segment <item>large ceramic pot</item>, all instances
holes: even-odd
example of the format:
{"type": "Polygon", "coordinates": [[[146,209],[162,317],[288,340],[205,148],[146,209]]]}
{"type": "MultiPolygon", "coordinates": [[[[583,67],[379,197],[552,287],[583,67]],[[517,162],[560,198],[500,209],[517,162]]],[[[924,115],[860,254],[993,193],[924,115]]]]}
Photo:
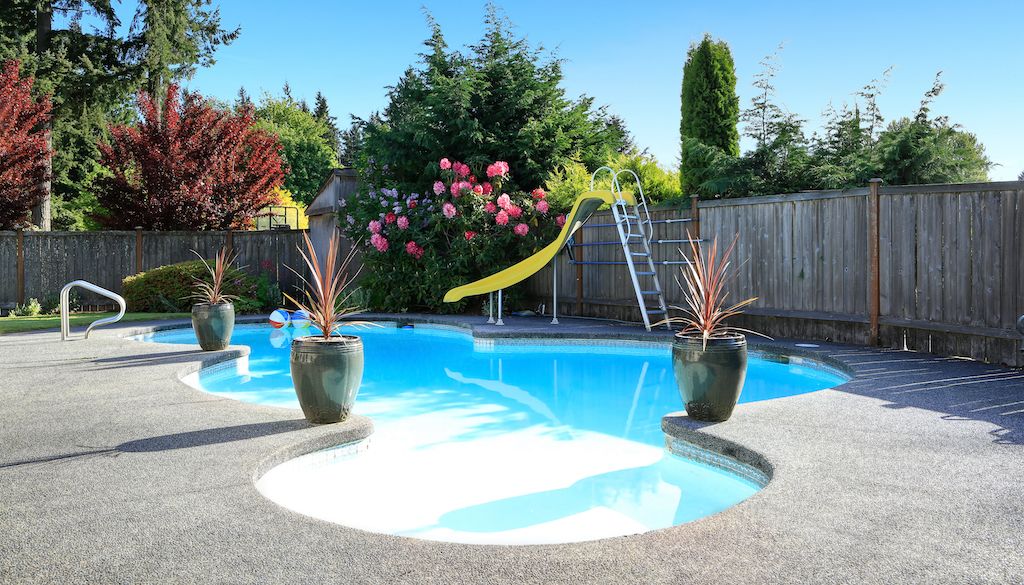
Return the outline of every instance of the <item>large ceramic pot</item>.
{"type": "Polygon", "coordinates": [[[675,336],[672,348],[673,364],[676,381],[688,416],[696,420],[718,422],[727,420],[731,415],[740,395],[745,378],[747,366],[747,345],[745,337],[741,334],[710,338],[705,348],[701,336],[675,336]]]}
{"type": "Polygon", "coordinates": [[[300,337],[292,341],[290,362],[292,379],[301,408],[306,419],[313,424],[324,424],[344,421],[348,416],[355,401],[362,377],[364,363],[363,344],[358,336],[343,335],[331,337],[328,341],[321,337],[300,337]]]}
{"type": "Polygon", "coordinates": [[[230,343],[235,320],[234,308],[232,303],[200,303],[192,306],[192,324],[197,338],[202,349],[206,351],[216,351],[226,349],[230,343]]]}

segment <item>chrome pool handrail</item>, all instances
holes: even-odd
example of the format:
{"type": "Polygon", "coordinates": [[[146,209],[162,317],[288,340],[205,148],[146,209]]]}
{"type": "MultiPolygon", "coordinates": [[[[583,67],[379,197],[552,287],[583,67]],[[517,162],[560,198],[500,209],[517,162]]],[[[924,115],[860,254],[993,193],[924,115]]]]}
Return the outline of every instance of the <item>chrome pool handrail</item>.
{"type": "Polygon", "coordinates": [[[126,311],[126,304],[123,297],[113,292],[84,280],[77,280],[69,283],[63,287],[60,293],[61,338],[62,342],[70,338],[69,298],[70,290],[76,286],[106,297],[118,303],[119,311],[116,316],[101,318],[89,324],[82,339],[87,339],[92,329],[99,326],[115,323],[123,317],[126,311]]]}

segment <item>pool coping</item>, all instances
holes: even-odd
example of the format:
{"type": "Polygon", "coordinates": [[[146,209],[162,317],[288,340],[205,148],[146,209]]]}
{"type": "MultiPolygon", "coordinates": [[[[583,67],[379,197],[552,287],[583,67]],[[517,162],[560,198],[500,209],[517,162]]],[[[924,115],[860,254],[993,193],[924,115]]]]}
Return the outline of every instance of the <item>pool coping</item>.
{"type": "MultiPolygon", "coordinates": [[[[258,582],[300,583],[327,578],[348,582],[397,583],[449,582],[524,583],[572,583],[957,582],[999,583],[1024,581],[1024,425],[1011,409],[991,410],[1024,399],[1022,371],[928,355],[821,342],[811,354],[837,360],[857,373],[855,379],[834,389],[743,405],[728,423],[700,424],[677,414],[663,418],[663,426],[699,441],[742,461],[744,448],[770,459],[774,475],[768,487],[734,507],[694,522],[632,536],[571,544],[510,547],[429,542],[364,532],[288,512],[260,495],[252,483],[259,466],[304,443],[337,441],[332,432],[370,433],[370,422],[354,417],[334,430],[292,424],[285,409],[214,399],[176,379],[176,374],[205,360],[225,359],[120,339],[126,330],[179,327],[185,320],[96,330],[89,342],[62,343],[54,330],[0,336],[0,354],[17,356],[0,362],[0,395],[5,409],[0,432],[0,480],[5,484],[0,526],[0,581],[37,582],[97,581],[258,582]],[[261,432],[233,433],[229,439],[164,447],[171,437],[252,426],[261,432]],[[77,457],[81,445],[143,444],[147,449],[115,450],[119,457],[77,457]]],[[[506,318],[510,328],[496,331],[482,319],[458,317],[489,337],[546,327],[539,319],[506,318]]],[[[621,325],[565,318],[572,328],[555,336],[584,336],[602,328],[612,339],[625,336],[621,325]]],[[[637,337],[657,338],[634,328],[637,337]]]]}

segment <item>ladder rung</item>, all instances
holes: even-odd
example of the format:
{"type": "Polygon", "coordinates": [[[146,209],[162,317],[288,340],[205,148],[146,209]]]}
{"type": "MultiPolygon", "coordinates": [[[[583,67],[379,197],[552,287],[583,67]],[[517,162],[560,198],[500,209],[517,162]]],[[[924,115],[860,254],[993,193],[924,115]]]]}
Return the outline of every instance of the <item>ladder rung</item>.
{"type": "Polygon", "coordinates": [[[599,241],[597,242],[593,242],[573,243],[572,246],[575,247],[602,246],[603,245],[621,245],[621,241],[599,241]]]}
{"type": "Polygon", "coordinates": [[[655,290],[652,290],[648,291],[641,291],[641,294],[649,296],[650,295],[658,295],[660,291],[655,290]]]}
{"type": "Polygon", "coordinates": [[[639,216],[635,215],[624,214],[620,217],[622,217],[626,219],[639,219],[639,216]]]}
{"type": "Polygon", "coordinates": [[[627,237],[630,238],[640,238],[644,236],[641,234],[628,234],[627,237]]]}
{"type": "Polygon", "coordinates": [[[648,309],[646,310],[647,314],[663,314],[667,312],[665,309],[648,309]]]}
{"type": "Polygon", "coordinates": [[[647,252],[631,252],[632,257],[633,256],[640,257],[645,257],[649,256],[647,252]]]}
{"type": "Polygon", "coordinates": [[[657,274],[655,272],[647,271],[639,271],[635,273],[635,274],[639,276],[648,276],[657,274]]]}

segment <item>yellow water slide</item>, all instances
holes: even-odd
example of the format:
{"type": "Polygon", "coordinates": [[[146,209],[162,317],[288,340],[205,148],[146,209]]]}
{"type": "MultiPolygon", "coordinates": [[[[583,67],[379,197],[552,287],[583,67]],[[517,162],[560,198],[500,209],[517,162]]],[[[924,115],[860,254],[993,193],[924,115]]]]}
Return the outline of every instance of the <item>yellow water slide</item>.
{"type": "MultiPolygon", "coordinates": [[[[611,190],[599,190],[587,192],[577,197],[570,211],[566,216],[566,221],[555,240],[533,255],[506,269],[474,282],[451,289],[444,295],[444,302],[456,302],[466,297],[485,294],[501,290],[523,281],[539,271],[557,255],[566,244],[568,240],[602,205],[615,203],[616,197],[611,190]]],[[[633,195],[629,192],[620,192],[619,196],[629,204],[634,204],[633,195]]]]}

